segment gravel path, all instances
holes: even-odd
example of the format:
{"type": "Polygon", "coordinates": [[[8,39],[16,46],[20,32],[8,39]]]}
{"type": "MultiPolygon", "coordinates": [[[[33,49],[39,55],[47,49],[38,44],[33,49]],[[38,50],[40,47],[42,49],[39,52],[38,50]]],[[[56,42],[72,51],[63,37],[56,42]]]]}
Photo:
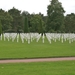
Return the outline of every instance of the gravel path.
{"type": "Polygon", "coordinates": [[[64,61],[75,60],[75,57],[66,57],[64,58],[46,58],[34,59],[21,59],[9,60],[0,60],[0,64],[3,63],[22,63],[35,62],[45,62],[58,61],[64,61]]]}

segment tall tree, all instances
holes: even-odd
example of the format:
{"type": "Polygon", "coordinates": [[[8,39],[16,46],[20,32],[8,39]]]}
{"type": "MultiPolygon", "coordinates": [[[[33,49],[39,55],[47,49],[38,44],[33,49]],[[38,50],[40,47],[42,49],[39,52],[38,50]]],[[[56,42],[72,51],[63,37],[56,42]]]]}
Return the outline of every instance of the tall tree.
{"type": "Polygon", "coordinates": [[[42,33],[43,35],[43,23],[41,18],[39,21],[38,32],[38,33],[42,33]]]}
{"type": "Polygon", "coordinates": [[[30,20],[30,24],[32,25],[31,32],[36,32],[41,33],[42,30],[43,32],[43,27],[44,23],[41,16],[38,14],[32,14],[32,16],[30,20]]]}
{"type": "Polygon", "coordinates": [[[24,26],[24,33],[28,33],[29,32],[28,27],[28,19],[29,18],[25,17],[24,26]]]}
{"type": "Polygon", "coordinates": [[[2,32],[2,28],[1,19],[0,21],[0,36],[2,32]]]}
{"type": "Polygon", "coordinates": [[[73,13],[69,14],[68,13],[65,17],[65,22],[64,20],[65,28],[65,32],[69,33],[74,32],[75,32],[75,14],[73,13]]]}
{"type": "Polygon", "coordinates": [[[46,26],[47,20],[47,16],[45,16],[41,13],[38,14],[41,16],[41,21],[40,19],[41,23],[42,27],[41,25],[42,29],[41,31],[44,33],[46,32],[46,26]]]}
{"type": "Polygon", "coordinates": [[[7,12],[1,9],[0,10],[0,18],[2,25],[2,30],[5,31],[6,31],[11,28],[11,23],[13,19],[11,15],[7,12]]]}
{"type": "Polygon", "coordinates": [[[21,28],[22,30],[23,25],[22,27],[22,20],[21,11],[13,7],[12,9],[8,10],[8,12],[13,18],[12,26],[12,30],[15,30],[13,31],[18,32],[21,28]]]}
{"type": "Polygon", "coordinates": [[[28,11],[23,11],[21,15],[22,15],[22,23],[23,23],[23,29],[25,33],[25,30],[27,31],[29,31],[29,25],[31,24],[29,22],[30,22],[30,15],[28,11]],[[28,20],[25,22],[26,19],[28,20]],[[25,25],[26,22],[27,26],[25,25]],[[25,29],[25,28],[27,28],[25,29]],[[28,30],[27,30],[28,29],[28,30]]]}
{"type": "Polygon", "coordinates": [[[52,0],[50,5],[48,5],[47,15],[48,15],[46,29],[48,31],[60,31],[60,29],[64,22],[64,14],[65,12],[61,4],[58,0],[52,0]]]}

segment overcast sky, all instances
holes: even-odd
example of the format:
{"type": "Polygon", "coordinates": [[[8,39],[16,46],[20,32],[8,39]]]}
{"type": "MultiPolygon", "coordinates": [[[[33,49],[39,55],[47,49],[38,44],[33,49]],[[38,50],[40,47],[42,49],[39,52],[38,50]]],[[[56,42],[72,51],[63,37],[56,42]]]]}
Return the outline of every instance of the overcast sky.
{"type": "MultiPolygon", "coordinates": [[[[30,14],[34,12],[35,13],[39,13],[40,12],[45,15],[47,14],[47,7],[50,3],[50,0],[0,0],[0,8],[2,8],[2,9],[7,11],[13,7],[14,7],[22,11],[28,11],[30,14]]],[[[66,12],[66,14],[75,13],[75,0],[59,0],[62,4],[63,7],[66,12]]]]}

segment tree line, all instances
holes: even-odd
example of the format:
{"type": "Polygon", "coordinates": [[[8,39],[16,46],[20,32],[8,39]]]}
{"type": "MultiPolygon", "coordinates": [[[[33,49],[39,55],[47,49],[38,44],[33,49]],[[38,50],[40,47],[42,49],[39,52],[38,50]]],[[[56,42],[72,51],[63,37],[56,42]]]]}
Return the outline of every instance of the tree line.
{"type": "Polygon", "coordinates": [[[51,32],[55,33],[54,32],[58,33],[56,32],[63,33],[74,33],[75,31],[75,20],[74,22],[75,18],[75,14],[74,13],[68,14],[65,16],[64,15],[65,11],[62,5],[62,3],[57,0],[51,0],[49,5],[47,7],[47,16],[45,16],[41,13],[37,14],[33,13],[31,15],[28,11],[24,11],[22,12],[14,7],[11,9],[7,11],[6,11],[2,9],[0,9],[0,34],[3,32],[15,32],[19,33],[24,32],[24,33],[33,32],[33,33],[35,32],[42,33],[49,32],[53,33],[51,32]]]}

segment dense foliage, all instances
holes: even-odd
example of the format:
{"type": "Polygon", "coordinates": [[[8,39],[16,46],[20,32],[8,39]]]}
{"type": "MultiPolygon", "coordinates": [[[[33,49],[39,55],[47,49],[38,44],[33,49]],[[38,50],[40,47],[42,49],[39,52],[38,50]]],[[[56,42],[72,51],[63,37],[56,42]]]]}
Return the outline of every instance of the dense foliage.
{"type": "Polygon", "coordinates": [[[75,15],[74,13],[68,14],[65,16],[64,15],[65,11],[62,5],[62,3],[57,0],[51,0],[49,5],[47,7],[47,16],[42,15],[44,14],[38,13],[40,14],[34,14],[36,13],[31,14],[27,11],[25,11],[21,12],[21,11],[13,7],[13,8],[7,11],[6,11],[2,9],[0,9],[0,19],[2,26],[2,27],[1,29],[1,25],[0,27],[1,31],[6,32],[26,32],[24,31],[29,32],[36,32],[40,33],[49,32],[68,32],[66,33],[70,32],[68,33],[73,32],[75,32],[74,29],[75,31],[75,23],[74,18],[75,20],[75,15]],[[26,21],[27,27],[25,24],[25,17],[27,17],[27,23],[26,21]]]}

